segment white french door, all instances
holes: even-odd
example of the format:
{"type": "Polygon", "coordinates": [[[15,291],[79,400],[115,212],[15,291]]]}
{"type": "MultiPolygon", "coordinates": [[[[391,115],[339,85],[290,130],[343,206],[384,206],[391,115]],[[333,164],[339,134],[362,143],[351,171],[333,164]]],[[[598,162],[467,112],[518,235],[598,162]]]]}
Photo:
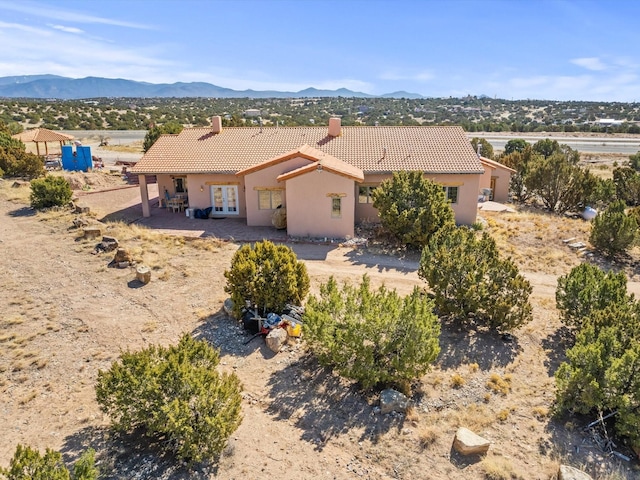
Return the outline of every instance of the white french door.
{"type": "Polygon", "coordinates": [[[213,211],[214,214],[220,214],[237,215],[239,214],[238,201],[238,187],[235,185],[212,185],[210,188],[213,211]]]}

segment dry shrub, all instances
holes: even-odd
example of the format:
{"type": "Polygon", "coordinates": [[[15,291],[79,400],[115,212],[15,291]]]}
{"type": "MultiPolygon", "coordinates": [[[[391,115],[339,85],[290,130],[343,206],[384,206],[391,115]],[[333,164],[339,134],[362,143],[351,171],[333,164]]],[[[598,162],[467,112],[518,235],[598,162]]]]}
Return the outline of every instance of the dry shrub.
{"type": "Polygon", "coordinates": [[[497,415],[497,419],[501,422],[505,422],[508,418],[510,414],[510,413],[515,410],[511,406],[510,408],[506,408],[499,411],[497,415]]]}
{"type": "Polygon", "coordinates": [[[493,392],[505,396],[510,392],[511,388],[511,376],[507,374],[503,377],[495,373],[492,373],[488,382],[487,383],[487,387],[493,392]]]}
{"type": "Polygon", "coordinates": [[[468,365],[469,369],[470,372],[473,373],[477,372],[479,370],[479,366],[478,363],[472,363],[468,365]]]}
{"type": "Polygon", "coordinates": [[[456,373],[452,375],[450,383],[452,388],[460,388],[465,384],[465,380],[462,376],[457,373],[456,373]]]}
{"type": "Polygon", "coordinates": [[[546,406],[537,406],[532,409],[533,416],[537,419],[541,421],[548,417],[549,415],[549,408],[546,406]]]}
{"type": "Polygon", "coordinates": [[[493,480],[515,480],[524,478],[517,472],[510,461],[504,457],[496,456],[487,456],[481,461],[480,465],[486,479],[493,480]]]}
{"type": "Polygon", "coordinates": [[[446,416],[452,426],[456,428],[463,427],[467,428],[473,431],[480,431],[493,423],[495,417],[491,414],[485,405],[475,404],[471,404],[466,407],[462,407],[448,412],[446,416]]]}
{"type": "Polygon", "coordinates": [[[428,425],[420,428],[418,432],[418,438],[419,444],[422,449],[426,449],[436,442],[441,433],[441,429],[433,425],[428,425]]]}

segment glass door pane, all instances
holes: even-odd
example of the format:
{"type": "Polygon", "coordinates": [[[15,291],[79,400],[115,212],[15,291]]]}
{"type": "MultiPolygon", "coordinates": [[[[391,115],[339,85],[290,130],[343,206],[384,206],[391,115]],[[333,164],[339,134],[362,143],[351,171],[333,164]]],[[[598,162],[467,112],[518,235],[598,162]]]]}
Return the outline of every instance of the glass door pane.
{"type": "Polygon", "coordinates": [[[227,211],[230,212],[237,212],[237,187],[233,186],[229,186],[231,187],[227,187],[226,191],[227,211]]]}

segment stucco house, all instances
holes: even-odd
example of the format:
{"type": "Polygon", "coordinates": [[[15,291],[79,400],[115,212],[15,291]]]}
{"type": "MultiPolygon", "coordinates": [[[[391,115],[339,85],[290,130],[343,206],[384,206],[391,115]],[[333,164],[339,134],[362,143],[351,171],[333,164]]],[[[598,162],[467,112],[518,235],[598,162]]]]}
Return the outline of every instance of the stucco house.
{"type": "Polygon", "coordinates": [[[382,180],[392,177],[392,172],[403,170],[424,172],[425,176],[442,185],[451,202],[458,224],[473,224],[476,219],[478,196],[482,188],[489,188],[492,176],[474,151],[462,128],[458,127],[361,126],[343,127],[339,118],[331,118],[328,127],[222,127],[222,118],[218,116],[212,118],[212,128],[186,128],[179,134],[161,136],[131,171],[139,175],[143,214],[150,217],[151,211],[145,175],[157,175],[160,196],[188,195],[189,207],[203,209],[212,206],[212,215],[245,218],[248,226],[270,226],[277,207],[286,207],[288,235],[303,237],[346,237],[354,235],[354,224],[365,221],[377,221],[377,213],[372,204],[372,191],[382,180]]]}

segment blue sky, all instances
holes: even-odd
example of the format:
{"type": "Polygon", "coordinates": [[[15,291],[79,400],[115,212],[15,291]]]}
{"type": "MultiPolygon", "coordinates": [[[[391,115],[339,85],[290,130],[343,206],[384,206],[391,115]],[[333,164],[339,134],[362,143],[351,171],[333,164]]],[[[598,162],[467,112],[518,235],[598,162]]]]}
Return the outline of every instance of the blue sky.
{"type": "Polygon", "coordinates": [[[633,0],[484,0],[394,0],[40,0],[0,0],[0,77],[45,73],[77,78],[96,76],[162,83],[203,81],[234,89],[277,90],[297,91],[309,87],[333,89],[343,87],[371,94],[381,94],[402,90],[432,97],[479,95],[510,99],[640,101],[640,2],[633,0]]]}

